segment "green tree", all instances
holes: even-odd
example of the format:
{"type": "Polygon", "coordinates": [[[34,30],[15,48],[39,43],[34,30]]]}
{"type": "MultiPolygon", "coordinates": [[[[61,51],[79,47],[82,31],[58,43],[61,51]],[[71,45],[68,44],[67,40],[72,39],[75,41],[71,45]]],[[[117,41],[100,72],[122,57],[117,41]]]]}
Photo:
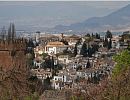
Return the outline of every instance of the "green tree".
{"type": "Polygon", "coordinates": [[[103,47],[108,47],[108,39],[106,37],[105,40],[103,42],[103,47]]]}
{"type": "Polygon", "coordinates": [[[90,68],[91,66],[89,59],[88,60],[86,66],[86,68],[90,68]]]}
{"type": "Polygon", "coordinates": [[[103,99],[100,100],[129,100],[130,96],[130,51],[126,50],[125,50],[123,51],[115,56],[114,55],[114,60],[116,63],[115,67],[114,67],[112,76],[111,80],[108,81],[108,84],[106,89],[105,90],[104,92],[103,90],[103,99]]]}
{"type": "Polygon", "coordinates": [[[45,80],[44,78],[44,82],[43,86],[44,84],[44,89],[47,90],[51,89],[51,85],[50,78],[48,76],[45,80]]]}
{"type": "Polygon", "coordinates": [[[85,58],[87,55],[87,47],[85,41],[82,46],[80,54],[84,56],[85,58]]]}
{"type": "Polygon", "coordinates": [[[59,42],[62,42],[66,45],[68,45],[68,42],[65,40],[63,39],[59,42]]]}
{"type": "Polygon", "coordinates": [[[89,46],[87,50],[87,54],[89,55],[86,56],[91,57],[92,57],[93,51],[91,47],[89,46]]]}
{"type": "Polygon", "coordinates": [[[77,44],[75,44],[74,52],[74,56],[78,55],[77,54],[77,44]]]}
{"type": "Polygon", "coordinates": [[[26,53],[27,62],[27,66],[28,64],[29,68],[33,68],[34,66],[33,58],[34,60],[33,54],[29,53],[27,55],[26,53]]]}
{"type": "Polygon", "coordinates": [[[90,34],[88,33],[84,36],[86,37],[90,37],[90,34]]]}
{"type": "Polygon", "coordinates": [[[123,40],[126,39],[130,39],[130,34],[126,33],[123,33],[121,36],[122,41],[123,40]]]}
{"type": "Polygon", "coordinates": [[[49,69],[53,68],[54,64],[53,59],[52,59],[49,57],[44,60],[46,61],[42,63],[42,66],[44,69],[49,68],[51,68],[49,69]]]}
{"type": "Polygon", "coordinates": [[[113,57],[116,63],[115,68],[114,66],[113,74],[116,75],[120,74],[122,70],[123,71],[124,71],[130,68],[130,51],[126,50],[123,51],[119,54],[113,57]]]}
{"type": "Polygon", "coordinates": [[[82,66],[78,66],[76,69],[76,71],[81,70],[82,70],[82,66]]]}
{"type": "Polygon", "coordinates": [[[93,37],[94,39],[95,36],[92,32],[91,37],[93,37]]]}
{"type": "Polygon", "coordinates": [[[41,55],[44,60],[48,55],[47,53],[46,53],[42,53],[42,55],[41,55]]]}
{"type": "Polygon", "coordinates": [[[96,33],[96,39],[100,39],[100,34],[96,33]]]}
{"type": "Polygon", "coordinates": [[[112,38],[112,33],[108,30],[106,33],[106,38],[112,38]]]}
{"type": "Polygon", "coordinates": [[[108,43],[108,49],[111,49],[112,47],[112,43],[111,38],[108,43]]]}
{"type": "Polygon", "coordinates": [[[95,72],[94,74],[94,78],[93,76],[92,81],[94,84],[98,84],[99,83],[98,78],[95,72]]]}
{"type": "Polygon", "coordinates": [[[35,92],[36,93],[29,95],[31,96],[27,96],[22,100],[39,100],[39,97],[37,93],[35,92]]]}
{"type": "Polygon", "coordinates": [[[98,52],[99,46],[98,44],[94,44],[90,46],[92,46],[92,54],[94,54],[97,50],[98,52]]]}

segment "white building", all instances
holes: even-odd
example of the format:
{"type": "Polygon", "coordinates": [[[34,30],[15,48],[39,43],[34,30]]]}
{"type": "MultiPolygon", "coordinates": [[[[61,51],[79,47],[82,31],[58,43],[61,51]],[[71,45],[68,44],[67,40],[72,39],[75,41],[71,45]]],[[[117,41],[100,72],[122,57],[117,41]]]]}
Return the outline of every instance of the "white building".
{"type": "Polygon", "coordinates": [[[67,49],[68,46],[63,43],[64,42],[60,42],[56,41],[58,42],[48,42],[48,43],[45,47],[45,53],[52,54],[56,54],[62,52],[66,49],[67,49]]]}
{"type": "Polygon", "coordinates": [[[113,36],[112,41],[112,48],[118,48],[119,50],[120,46],[120,42],[119,44],[120,37],[118,36],[113,36]]]}
{"type": "Polygon", "coordinates": [[[65,39],[68,43],[69,45],[74,46],[75,46],[75,45],[77,42],[78,41],[81,39],[80,36],[78,36],[74,34],[70,36],[66,36],[65,39]]]}
{"type": "Polygon", "coordinates": [[[50,70],[38,69],[31,69],[31,71],[30,71],[33,75],[34,76],[35,76],[39,79],[43,81],[45,79],[48,77],[51,78],[52,76],[52,72],[48,71],[50,70]]]}
{"type": "Polygon", "coordinates": [[[70,62],[69,55],[59,55],[58,58],[59,62],[63,63],[64,64],[68,64],[70,62]]]}
{"type": "Polygon", "coordinates": [[[76,75],[81,78],[83,78],[85,76],[85,72],[81,70],[80,70],[76,72],[76,75]]]}
{"type": "Polygon", "coordinates": [[[34,49],[35,57],[36,57],[44,53],[44,46],[43,48],[40,44],[38,47],[37,45],[34,49]]]}
{"type": "Polygon", "coordinates": [[[68,64],[69,68],[73,68],[71,69],[76,70],[76,68],[77,68],[79,64],[76,62],[71,62],[68,64]]]}
{"type": "Polygon", "coordinates": [[[60,89],[64,88],[64,83],[67,82],[66,77],[65,75],[60,75],[62,76],[54,76],[52,80],[52,87],[55,89],[60,89]]]}
{"type": "Polygon", "coordinates": [[[38,57],[34,59],[34,66],[35,66],[39,68],[41,68],[41,65],[43,61],[41,57],[38,57]]]}

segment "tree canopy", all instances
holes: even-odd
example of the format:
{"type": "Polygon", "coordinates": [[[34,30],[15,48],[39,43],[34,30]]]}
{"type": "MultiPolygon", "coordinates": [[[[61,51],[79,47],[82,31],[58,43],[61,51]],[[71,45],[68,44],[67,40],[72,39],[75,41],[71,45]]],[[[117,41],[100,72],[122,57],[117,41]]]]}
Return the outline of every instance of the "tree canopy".
{"type": "Polygon", "coordinates": [[[112,33],[108,30],[106,33],[106,38],[112,38],[112,33]]]}
{"type": "Polygon", "coordinates": [[[130,68],[130,51],[126,50],[123,51],[119,54],[113,57],[116,63],[115,68],[114,66],[113,74],[116,75],[120,73],[122,71],[126,70],[130,68]]]}
{"type": "Polygon", "coordinates": [[[74,51],[74,56],[78,55],[77,54],[77,44],[75,44],[74,51]]]}
{"type": "Polygon", "coordinates": [[[126,50],[123,51],[115,56],[114,55],[114,59],[116,63],[115,67],[114,67],[112,76],[111,80],[108,81],[108,84],[106,89],[105,90],[104,92],[103,90],[103,99],[101,100],[129,100],[130,96],[129,93],[130,95],[130,51],[126,50]]]}
{"type": "Polygon", "coordinates": [[[80,54],[84,56],[85,58],[87,55],[87,46],[85,42],[84,42],[82,46],[80,54]]]}

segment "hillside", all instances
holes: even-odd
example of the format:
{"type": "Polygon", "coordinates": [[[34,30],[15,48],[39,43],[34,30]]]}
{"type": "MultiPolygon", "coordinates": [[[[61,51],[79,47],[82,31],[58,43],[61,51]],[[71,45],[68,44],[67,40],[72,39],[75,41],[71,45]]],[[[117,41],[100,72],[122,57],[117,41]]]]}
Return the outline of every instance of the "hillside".
{"type": "Polygon", "coordinates": [[[86,20],[85,21],[73,24],[72,24],[69,26],[58,25],[53,29],[56,31],[66,31],[70,30],[77,31],[104,31],[108,29],[117,31],[118,30],[129,29],[130,25],[130,12],[129,14],[130,8],[130,4],[126,6],[106,16],[102,17],[93,17],[86,20]]]}

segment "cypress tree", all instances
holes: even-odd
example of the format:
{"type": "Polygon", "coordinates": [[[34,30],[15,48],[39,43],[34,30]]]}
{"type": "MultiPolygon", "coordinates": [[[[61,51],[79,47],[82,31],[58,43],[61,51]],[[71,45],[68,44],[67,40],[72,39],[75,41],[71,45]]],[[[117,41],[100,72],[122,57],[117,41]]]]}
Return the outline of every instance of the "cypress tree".
{"type": "Polygon", "coordinates": [[[51,68],[54,69],[54,58],[52,56],[51,63],[51,68]]]}
{"type": "Polygon", "coordinates": [[[85,41],[82,46],[80,54],[84,56],[85,58],[87,55],[87,47],[85,41]]]}
{"type": "Polygon", "coordinates": [[[89,59],[88,59],[87,63],[86,68],[90,68],[91,67],[89,59]]]}
{"type": "Polygon", "coordinates": [[[88,51],[88,57],[92,57],[92,49],[93,48],[89,47],[87,53],[88,51]]]}
{"type": "Polygon", "coordinates": [[[96,35],[96,39],[100,39],[100,36],[97,32],[96,35]]]}
{"type": "Polygon", "coordinates": [[[108,30],[106,33],[106,38],[112,38],[112,33],[108,30]]]}
{"type": "Polygon", "coordinates": [[[111,37],[108,43],[108,49],[111,49],[112,48],[112,44],[111,37]]]}
{"type": "Polygon", "coordinates": [[[108,39],[106,37],[103,43],[103,46],[106,47],[108,47],[108,39]]]}
{"type": "Polygon", "coordinates": [[[77,54],[77,44],[75,44],[74,52],[74,56],[78,55],[77,54]]]}

